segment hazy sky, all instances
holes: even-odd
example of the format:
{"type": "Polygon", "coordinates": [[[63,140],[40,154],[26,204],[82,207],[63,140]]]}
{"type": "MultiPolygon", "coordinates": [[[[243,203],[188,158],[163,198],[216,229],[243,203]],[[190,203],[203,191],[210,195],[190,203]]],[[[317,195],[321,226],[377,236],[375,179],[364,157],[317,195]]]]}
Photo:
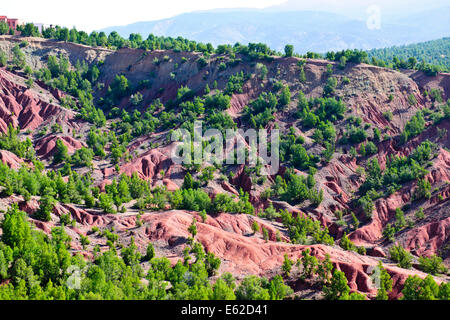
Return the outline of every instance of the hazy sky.
{"type": "Polygon", "coordinates": [[[1,0],[0,9],[0,15],[6,15],[14,18],[18,18],[28,22],[55,24],[69,27],[76,26],[79,30],[90,31],[116,25],[124,25],[140,21],[147,21],[167,18],[181,13],[202,10],[206,10],[218,8],[235,8],[240,7],[261,8],[284,3],[286,0],[165,0],[78,0],[71,1],[53,0],[1,0]]]}

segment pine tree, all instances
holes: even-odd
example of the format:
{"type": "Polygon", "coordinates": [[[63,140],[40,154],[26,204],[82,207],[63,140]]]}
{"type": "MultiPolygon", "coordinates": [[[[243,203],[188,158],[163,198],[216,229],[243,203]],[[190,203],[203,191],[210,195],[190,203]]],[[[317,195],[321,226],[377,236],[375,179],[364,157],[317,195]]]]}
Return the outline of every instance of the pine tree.
{"type": "Polygon", "coordinates": [[[285,52],[285,56],[288,57],[292,57],[294,52],[294,46],[292,45],[286,45],[284,49],[285,52]]]}
{"type": "Polygon", "coordinates": [[[237,298],[236,297],[232,288],[230,288],[224,280],[219,278],[216,282],[213,287],[213,293],[211,297],[211,300],[234,300],[237,298]]]}
{"type": "Polygon", "coordinates": [[[286,253],[284,256],[284,259],[282,267],[283,272],[285,276],[285,277],[289,277],[292,267],[294,263],[292,260],[291,261],[286,253]]]}
{"type": "Polygon", "coordinates": [[[193,189],[194,187],[194,181],[191,174],[189,172],[185,175],[182,187],[184,189],[193,189]]]}
{"type": "Polygon", "coordinates": [[[291,100],[291,93],[289,87],[289,86],[285,85],[281,93],[278,101],[280,106],[285,107],[283,106],[288,106],[291,100]]]}
{"type": "Polygon", "coordinates": [[[316,270],[316,269],[318,265],[318,261],[316,257],[311,255],[310,254],[310,250],[309,248],[303,251],[302,252],[302,257],[300,261],[301,261],[303,268],[302,276],[303,278],[307,278],[311,277],[316,270]]]}
{"type": "Polygon", "coordinates": [[[263,239],[267,242],[269,239],[269,234],[267,229],[263,227],[262,226],[263,239]]]}
{"type": "Polygon", "coordinates": [[[307,79],[306,78],[305,69],[304,71],[304,66],[301,66],[300,70],[299,79],[299,80],[301,83],[305,83],[307,79]]]}
{"type": "Polygon", "coordinates": [[[53,196],[54,196],[54,192],[50,187],[46,187],[44,191],[39,202],[40,202],[40,206],[38,210],[35,214],[36,218],[42,221],[50,221],[51,219],[51,213],[53,210],[56,201],[53,196]]]}
{"type": "Polygon", "coordinates": [[[325,295],[325,299],[330,300],[343,300],[347,298],[350,292],[350,288],[349,288],[347,279],[344,272],[335,270],[331,279],[329,285],[325,286],[323,289],[325,295]]]}
{"type": "Polygon", "coordinates": [[[255,235],[260,229],[260,227],[256,220],[254,220],[252,224],[252,230],[254,233],[255,235]]]}
{"type": "Polygon", "coordinates": [[[196,217],[194,217],[191,224],[188,229],[189,233],[191,234],[193,238],[197,235],[197,227],[196,222],[197,222],[195,218],[196,217]]]}
{"type": "Polygon", "coordinates": [[[333,270],[333,265],[330,259],[330,257],[328,253],[327,255],[326,253],[325,258],[321,263],[320,262],[317,268],[317,272],[320,278],[322,283],[324,284],[328,283],[331,276],[332,268],[333,270]]]}
{"type": "Polygon", "coordinates": [[[56,142],[55,152],[53,160],[54,163],[57,164],[67,159],[68,155],[68,150],[67,146],[63,143],[61,139],[58,139],[56,142]]]}
{"type": "Polygon", "coordinates": [[[388,295],[391,291],[393,282],[389,274],[384,267],[383,267],[381,262],[379,262],[378,267],[377,265],[378,270],[377,274],[379,275],[379,279],[376,280],[379,281],[380,288],[379,286],[377,294],[376,299],[379,300],[388,300],[388,295]]]}

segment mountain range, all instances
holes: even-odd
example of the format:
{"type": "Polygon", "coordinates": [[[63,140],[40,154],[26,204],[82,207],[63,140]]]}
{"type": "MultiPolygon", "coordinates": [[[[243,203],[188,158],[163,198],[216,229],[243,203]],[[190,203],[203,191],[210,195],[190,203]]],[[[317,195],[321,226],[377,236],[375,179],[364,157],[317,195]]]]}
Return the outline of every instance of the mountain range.
{"type": "Polygon", "coordinates": [[[450,7],[444,1],[435,1],[433,5],[414,1],[410,2],[400,1],[394,4],[384,1],[379,1],[380,29],[369,29],[366,21],[373,12],[367,11],[369,2],[365,1],[355,3],[349,0],[339,7],[326,0],[322,0],[319,5],[310,6],[296,1],[289,1],[283,5],[262,9],[223,9],[186,13],[162,20],[138,22],[123,26],[114,26],[99,30],[108,33],[116,31],[122,36],[127,37],[132,33],[138,33],[145,37],[151,34],[160,36],[183,37],[213,45],[262,42],[281,52],[286,44],[293,44],[296,52],[303,54],[309,51],[320,52],[357,48],[367,50],[430,40],[448,36],[450,7]],[[321,8],[322,12],[313,8],[321,8]]]}

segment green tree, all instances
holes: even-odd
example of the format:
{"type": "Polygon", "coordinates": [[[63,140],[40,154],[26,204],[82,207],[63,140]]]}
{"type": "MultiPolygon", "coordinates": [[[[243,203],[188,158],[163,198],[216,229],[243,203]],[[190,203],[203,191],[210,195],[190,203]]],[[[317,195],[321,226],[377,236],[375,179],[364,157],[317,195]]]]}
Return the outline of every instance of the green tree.
{"type": "Polygon", "coordinates": [[[88,237],[83,235],[80,235],[80,241],[84,250],[86,249],[86,246],[90,244],[90,241],[88,237]]]}
{"type": "Polygon", "coordinates": [[[331,275],[331,273],[333,269],[333,265],[330,259],[330,258],[329,254],[325,254],[325,259],[320,263],[319,264],[317,268],[317,272],[322,283],[325,284],[329,283],[331,275]]]}
{"type": "Polygon", "coordinates": [[[132,199],[131,196],[127,180],[125,177],[122,177],[119,182],[117,188],[118,195],[122,201],[123,202],[125,203],[131,200],[132,199]]]}
{"type": "Polygon", "coordinates": [[[406,221],[404,216],[404,212],[400,209],[402,208],[396,208],[395,216],[396,220],[395,224],[398,231],[399,230],[400,230],[406,226],[406,221]]]}
{"type": "Polygon", "coordinates": [[[9,31],[9,27],[7,23],[3,21],[1,22],[0,23],[0,35],[4,35],[8,34],[9,31]]]}
{"type": "Polygon", "coordinates": [[[301,261],[303,268],[302,273],[302,277],[304,278],[308,278],[312,276],[316,270],[316,269],[318,265],[318,259],[310,254],[310,250],[309,248],[302,251],[302,256],[301,261]]]}
{"type": "Polygon", "coordinates": [[[384,267],[383,267],[381,262],[380,261],[377,267],[378,269],[377,275],[378,273],[379,279],[378,278],[379,283],[379,287],[377,293],[376,299],[379,300],[388,300],[388,295],[391,291],[393,282],[389,274],[384,267]]]}
{"type": "Polygon", "coordinates": [[[361,207],[366,217],[370,219],[372,216],[373,211],[375,208],[373,201],[369,195],[364,195],[366,196],[361,197],[358,201],[359,206],[361,207]]]}
{"type": "Polygon", "coordinates": [[[263,64],[261,63],[257,63],[256,68],[258,70],[260,79],[263,80],[265,79],[268,73],[268,71],[267,67],[263,64]]]}
{"type": "Polygon", "coordinates": [[[208,252],[205,259],[205,267],[210,277],[215,275],[221,264],[221,262],[220,258],[216,257],[212,252],[208,252]]]}
{"type": "Polygon", "coordinates": [[[236,296],[232,288],[227,284],[225,280],[219,278],[216,282],[213,287],[213,293],[211,297],[211,300],[235,300],[236,296]]]}
{"type": "Polygon", "coordinates": [[[143,100],[143,96],[140,92],[136,92],[136,93],[131,95],[130,101],[133,106],[137,106],[141,104],[143,100]]]}
{"type": "Polygon", "coordinates": [[[99,207],[103,209],[105,213],[115,213],[115,211],[113,207],[113,200],[111,196],[109,194],[105,193],[101,193],[99,196],[99,207]]]}
{"type": "Polygon", "coordinates": [[[389,250],[390,257],[393,261],[397,262],[399,267],[408,269],[411,268],[412,264],[411,265],[412,256],[409,252],[405,250],[400,244],[392,246],[389,250]]]}
{"type": "Polygon", "coordinates": [[[114,103],[116,102],[128,94],[130,89],[130,83],[127,78],[123,75],[116,75],[113,81],[109,87],[108,90],[108,96],[113,99],[111,102],[114,103]]]}
{"type": "Polygon", "coordinates": [[[327,82],[323,90],[325,98],[326,97],[333,95],[337,86],[337,80],[335,77],[331,77],[327,79],[327,82]]]}
{"type": "Polygon", "coordinates": [[[155,250],[153,244],[150,242],[147,247],[146,251],[145,260],[148,261],[152,260],[155,256],[155,250]]]}
{"type": "Polygon", "coordinates": [[[25,67],[26,62],[24,53],[21,51],[19,46],[17,44],[13,49],[13,63],[17,68],[22,69],[25,67]]]}
{"type": "Polygon", "coordinates": [[[419,200],[423,198],[429,199],[431,196],[431,184],[428,180],[424,179],[419,179],[417,183],[417,186],[414,192],[413,198],[416,200],[419,200]]]}
{"type": "Polygon", "coordinates": [[[125,264],[134,268],[139,265],[141,259],[141,255],[134,241],[134,237],[131,237],[130,245],[128,247],[122,248],[121,252],[121,256],[125,264]]]}
{"type": "Polygon", "coordinates": [[[185,175],[182,187],[184,189],[193,189],[195,185],[191,174],[189,172],[185,175]]]}
{"type": "Polygon", "coordinates": [[[288,85],[284,86],[280,94],[278,101],[280,106],[285,107],[283,106],[288,106],[291,100],[291,94],[290,90],[288,85]]]}
{"type": "Polygon", "coordinates": [[[423,256],[419,258],[419,265],[420,269],[427,273],[434,275],[442,273],[444,273],[448,270],[443,262],[442,258],[436,255],[431,255],[433,256],[427,257],[423,256]]]}
{"type": "Polygon", "coordinates": [[[193,238],[197,235],[197,227],[196,222],[197,222],[195,218],[193,218],[192,222],[188,229],[189,233],[191,234],[193,238]]]}
{"type": "Polygon", "coordinates": [[[344,234],[341,239],[340,241],[340,245],[344,250],[351,251],[356,251],[356,247],[353,243],[348,237],[346,233],[344,231],[344,234]]]}
{"type": "MultiPolygon", "coordinates": [[[[409,276],[406,280],[402,292],[403,295],[402,300],[434,300],[439,299],[443,296],[445,296],[441,291],[449,288],[443,286],[439,287],[431,276],[429,274],[425,279],[421,279],[417,275],[413,276],[409,276]]],[[[448,292],[447,295],[448,298],[448,292]]]]}
{"type": "Polygon", "coordinates": [[[238,287],[235,292],[237,300],[270,300],[269,290],[263,287],[263,281],[255,275],[251,275],[244,278],[244,279],[238,287]]]}
{"type": "Polygon", "coordinates": [[[350,288],[349,288],[347,279],[344,272],[335,269],[332,277],[330,281],[329,285],[325,286],[323,289],[325,295],[325,299],[330,300],[345,300],[348,296],[350,292],[350,288]]]}
{"type": "Polygon", "coordinates": [[[286,45],[284,49],[285,52],[285,56],[288,57],[292,57],[294,52],[294,46],[292,45],[286,45]]]}
{"type": "Polygon", "coordinates": [[[415,217],[419,220],[421,220],[425,218],[425,214],[423,209],[422,207],[415,213],[415,217]]]}
{"type": "Polygon", "coordinates": [[[270,300],[281,300],[285,298],[287,296],[293,293],[293,291],[289,286],[285,285],[283,280],[281,276],[277,275],[270,281],[268,289],[270,300]]]}
{"type": "Polygon", "coordinates": [[[291,261],[286,253],[284,256],[284,259],[282,267],[283,272],[285,276],[285,277],[289,277],[292,267],[294,263],[292,260],[291,261]]]}
{"type": "Polygon", "coordinates": [[[0,67],[5,67],[7,64],[7,57],[5,52],[1,50],[0,51],[0,67]]]}
{"type": "Polygon", "coordinates": [[[302,83],[305,83],[307,79],[306,78],[306,74],[303,66],[301,66],[300,69],[299,77],[299,81],[302,83]]]}
{"type": "Polygon", "coordinates": [[[27,220],[27,216],[25,212],[19,210],[17,204],[13,204],[7,211],[1,223],[2,233],[2,242],[12,248],[17,248],[18,251],[21,252],[27,248],[32,240],[31,229],[29,224],[27,220]]]}
{"type": "Polygon", "coordinates": [[[255,219],[252,224],[252,230],[255,235],[260,229],[260,227],[257,221],[255,219]]]}
{"type": "Polygon", "coordinates": [[[269,234],[267,229],[263,227],[262,226],[263,239],[267,242],[269,239],[269,234]]]}
{"type": "Polygon", "coordinates": [[[53,210],[56,203],[56,201],[54,197],[55,193],[53,191],[50,187],[47,187],[44,191],[39,202],[40,204],[39,208],[35,214],[36,218],[42,221],[50,221],[51,219],[51,213],[53,210]]]}
{"type": "Polygon", "coordinates": [[[56,141],[55,152],[53,158],[53,162],[56,164],[60,163],[64,161],[68,158],[68,150],[67,146],[63,143],[61,139],[59,139],[56,141]]]}
{"type": "Polygon", "coordinates": [[[353,227],[355,230],[358,229],[360,223],[359,220],[353,212],[352,212],[351,216],[352,222],[351,222],[353,227]]]}
{"type": "Polygon", "coordinates": [[[392,242],[395,240],[395,236],[396,230],[393,226],[392,224],[388,223],[383,230],[383,232],[382,233],[384,238],[391,242],[392,242]]]}

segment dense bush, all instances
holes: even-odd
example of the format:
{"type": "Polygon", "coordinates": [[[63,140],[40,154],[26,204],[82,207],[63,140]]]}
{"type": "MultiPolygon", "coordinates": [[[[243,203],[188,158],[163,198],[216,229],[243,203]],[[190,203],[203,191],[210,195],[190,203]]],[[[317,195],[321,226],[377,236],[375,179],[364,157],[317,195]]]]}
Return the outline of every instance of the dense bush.
{"type": "Polygon", "coordinates": [[[418,111],[407,123],[401,135],[401,142],[404,143],[421,133],[425,128],[425,122],[423,114],[421,111],[418,111]]]}
{"type": "Polygon", "coordinates": [[[244,115],[244,119],[250,122],[253,128],[258,129],[263,128],[271,121],[275,119],[273,114],[276,112],[276,107],[278,104],[278,100],[276,96],[272,93],[262,92],[250,105],[250,107],[245,107],[243,111],[244,115]]]}
{"type": "Polygon", "coordinates": [[[419,257],[419,263],[420,269],[427,273],[434,275],[442,273],[444,273],[448,270],[443,262],[442,258],[436,255],[432,255],[431,257],[424,257],[426,256],[419,257]]]}
{"type": "Polygon", "coordinates": [[[360,191],[364,193],[372,189],[377,190],[381,189],[384,185],[386,187],[393,186],[413,180],[422,178],[427,172],[423,167],[433,156],[433,152],[435,145],[428,141],[423,141],[408,157],[392,156],[387,159],[386,168],[384,172],[382,172],[377,159],[371,159],[368,161],[366,170],[367,174],[365,182],[360,186],[360,191]]]}
{"type": "Polygon", "coordinates": [[[411,261],[412,259],[412,255],[400,245],[393,245],[389,250],[390,257],[393,261],[397,262],[399,267],[409,269],[412,265],[411,261]]]}
{"type": "Polygon", "coordinates": [[[225,92],[228,96],[234,93],[242,93],[244,81],[248,80],[248,76],[243,73],[245,72],[242,71],[234,75],[231,75],[228,81],[226,87],[225,92]]]}
{"type": "Polygon", "coordinates": [[[334,245],[334,240],[329,233],[327,227],[322,227],[319,221],[315,221],[310,218],[306,216],[299,215],[294,218],[290,212],[284,211],[280,212],[283,224],[283,225],[287,227],[289,236],[292,243],[303,244],[322,243],[330,245],[334,245]]]}
{"type": "Polygon", "coordinates": [[[450,284],[444,281],[439,286],[435,281],[432,276],[429,275],[423,279],[422,279],[416,275],[414,276],[408,276],[404,284],[404,287],[402,291],[402,300],[450,300],[450,284]]]}
{"type": "Polygon", "coordinates": [[[15,154],[19,157],[31,160],[35,158],[35,151],[32,143],[29,137],[21,141],[18,136],[19,132],[19,129],[15,129],[10,122],[8,125],[8,130],[6,134],[0,133],[0,149],[7,150],[15,154]]]}
{"type": "MultiPolygon", "coordinates": [[[[66,107],[70,107],[79,112],[78,116],[84,120],[95,124],[100,127],[105,125],[106,119],[102,110],[95,107],[93,101],[92,86],[96,83],[98,76],[98,68],[94,63],[89,67],[85,61],[81,64],[78,60],[72,71],[69,61],[62,55],[58,58],[50,54],[47,62],[49,67],[43,67],[35,72],[36,78],[44,82],[52,88],[57,88],[68,93],[77,98],[76,102],[72,99],[68,97],[62,98],[62,104],[66,107]]],[[[109,96],[113,95],[110,92],[109,96]]]]}

